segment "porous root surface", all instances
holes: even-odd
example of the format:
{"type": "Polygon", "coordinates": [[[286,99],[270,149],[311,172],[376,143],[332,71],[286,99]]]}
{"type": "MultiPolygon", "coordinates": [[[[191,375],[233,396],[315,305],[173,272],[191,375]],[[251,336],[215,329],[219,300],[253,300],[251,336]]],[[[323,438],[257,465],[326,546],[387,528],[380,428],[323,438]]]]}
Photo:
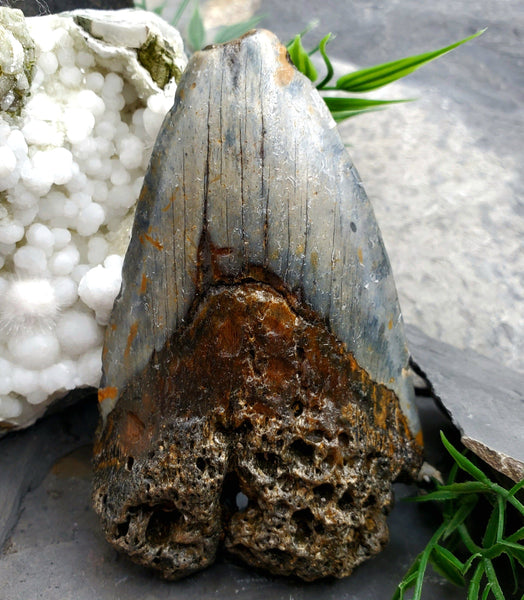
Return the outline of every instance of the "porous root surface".
{"type": "Polygon", "coordinates": [[[421,463],[421,450],[413,440],[394,392],[373,382],[324,325],[272,287],[262,282],[212,288],[194,310],[189,324],[152,357],[148,367],[125,388],[95,446],[94,504],[110,542],[137,562],[158,569],[165,578],[177,579],[213,563],[219,545],[249,564],[277,574],[294,575],[309,580],[330,576],[348,576],[355,566],[381,550],[388,540],[386,517],[392,502],[391,482],[401,474],[413,475],[421,463]]]}

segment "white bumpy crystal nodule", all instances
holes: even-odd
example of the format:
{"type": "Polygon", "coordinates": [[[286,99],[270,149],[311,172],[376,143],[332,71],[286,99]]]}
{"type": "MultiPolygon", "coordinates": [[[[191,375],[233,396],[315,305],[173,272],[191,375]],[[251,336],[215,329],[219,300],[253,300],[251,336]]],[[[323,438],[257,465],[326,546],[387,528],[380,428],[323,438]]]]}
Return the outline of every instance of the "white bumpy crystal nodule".
{"type": "Polygon", "coordinates": [[[99,384],[103,330],[120,285],[122,259],[128,243],[136,202],[157,132],[174,99],[177,81],[187,63],[180,34],[154,13],[135,10],[105,11],[82,10],[25,19],[21,11],[0,7],[0,431],[28,426],[46,410],[46,406],[72,388],[99,384]]]}

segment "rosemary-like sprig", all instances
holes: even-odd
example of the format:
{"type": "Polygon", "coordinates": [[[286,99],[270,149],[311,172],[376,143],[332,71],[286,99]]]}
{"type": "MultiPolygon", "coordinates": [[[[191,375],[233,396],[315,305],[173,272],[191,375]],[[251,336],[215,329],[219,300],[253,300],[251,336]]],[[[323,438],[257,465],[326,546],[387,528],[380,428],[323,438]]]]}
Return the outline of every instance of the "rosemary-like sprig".
{"type": "Polygon", "coordinates": [[[514,594],[518,591],[519,580],[518,571],[524,568],[524,527],[508,533],[507,511],[515,509],[524,523],[524,507],[515,495],[524,485],[524,479],[508,489],[491,480],[481,469],[453,446],[441,431],[442,443],[455,462],[445,485],[436,482],[434,491],[407,500],[422,502],[438,502],[442,510],[443,522],[433,535],[424,550],[418,555],[398,586],[392,600],[402,600],[407,590],[414,587],[412,600],[421,600],[423,583],[428,565],[455,585],[468,586],[467,600],[487,599],[506,600],[494,564],[495,559],[504,555],[509,562],[514,581],[514,594]],[[486,499],[491,509],[480,540],[477,531],[479,523],[475,521],[475,534],[472,528],[474,510],[481,498],[486,499]],[[466,474],[468,480],[457,482],[457,475],[461,470],[466,474]],[[465,560],[460,560],[461,552],[465,554],[465,560]]]}

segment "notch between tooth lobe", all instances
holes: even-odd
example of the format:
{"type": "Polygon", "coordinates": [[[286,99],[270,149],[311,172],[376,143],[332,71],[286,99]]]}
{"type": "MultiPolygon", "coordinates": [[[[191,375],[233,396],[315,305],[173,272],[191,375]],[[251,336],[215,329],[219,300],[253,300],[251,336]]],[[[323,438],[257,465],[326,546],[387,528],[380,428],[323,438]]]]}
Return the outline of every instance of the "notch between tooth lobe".
{"type": "MultiPolygon", "coordinates": [[[[194,54],[180,83],[176,100],[157,141],[137,209],[132,239],[124,265],[122,290],[115,306],[107,334],[102,387],[121,387],[147,364],[153,351],[162,348],[169,334],[182,324],[194,298],[198,276],[198,247],[204,232],[215,247],[228,250],[224,262],[230,275],[240,278],[254,264],[277,274],[292,290],[301,290],[305,301],[320,315],[373,379],[396,392],[414,435],[419,431],[410,378],[406,375],[409,359],[393,277],[373,211],[325,105],[309,81],[290,66],[284,50],[272,33],[261,31],[231,43],[194,54]],[[149,282],[145,290],[142,285],[144,274],[149,282]]],[[[105,399],[101,412],[107,416],[117,400],[105,399]]]]}

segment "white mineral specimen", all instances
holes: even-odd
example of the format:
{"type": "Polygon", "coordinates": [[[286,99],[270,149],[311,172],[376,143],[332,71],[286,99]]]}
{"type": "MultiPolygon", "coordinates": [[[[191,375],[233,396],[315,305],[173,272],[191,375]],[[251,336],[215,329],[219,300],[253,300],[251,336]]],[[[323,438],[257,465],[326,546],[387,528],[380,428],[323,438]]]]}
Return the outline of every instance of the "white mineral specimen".
{"type": "Polygon", "coordinates": [[[39,417],[53,400],[72,388],[99,384],[103,330],[120,286],[120,274],[136,203],[153,144],[164,117],[173,102],[177,80],[187,63],[180,34],[153,13],[133,10],[115,11],[79,11],[24,19],[20,11],[0,7],[0,275],[0,429],[26,427],[39,417]]]}

